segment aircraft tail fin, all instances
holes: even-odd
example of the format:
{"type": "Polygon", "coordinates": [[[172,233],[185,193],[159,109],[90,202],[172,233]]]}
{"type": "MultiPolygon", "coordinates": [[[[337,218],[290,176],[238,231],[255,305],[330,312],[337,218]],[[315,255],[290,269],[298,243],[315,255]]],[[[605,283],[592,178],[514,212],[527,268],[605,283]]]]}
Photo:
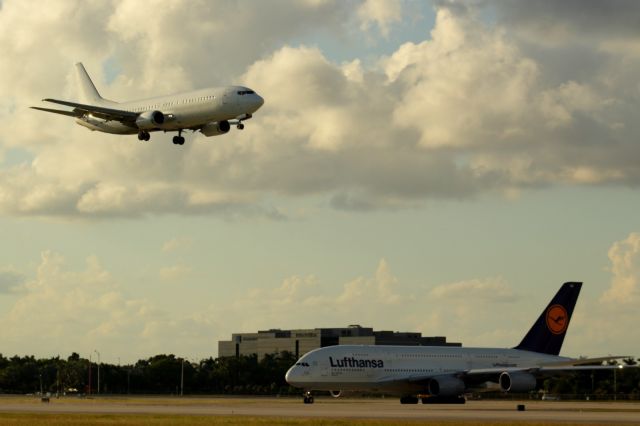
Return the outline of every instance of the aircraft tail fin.
{"type": "Polygon", "coordinates": [[[582,286],[582,282],[566,282],[562,286],[518,346],[514,347],[517,349],[554,355],[559,355],[574,308],[582,286]]]}
{"type": "Polygon", "coordinates": [[[114,103],[105,99],[101,96],[96,88],[82,63],[78,62],[75,66],[76,66],[76,71],[81,94],[84,102],[97,105],[109,104],[114,103]]]}

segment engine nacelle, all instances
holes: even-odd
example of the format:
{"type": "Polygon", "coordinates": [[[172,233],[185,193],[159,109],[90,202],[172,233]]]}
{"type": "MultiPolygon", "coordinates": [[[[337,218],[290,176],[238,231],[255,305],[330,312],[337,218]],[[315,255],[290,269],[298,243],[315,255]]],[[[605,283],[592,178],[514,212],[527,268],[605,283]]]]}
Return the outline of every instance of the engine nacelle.
{"type": "Polygon", "coordinates": [[[343,392],[341,390],[337,390],[337,391],[332,390],[330,391],[329,391],[331,396],[335,398],[341,397],[343,392]]]}
{"type": "Polygon", "coordinates": [[[444,376],[442,377],[434,378],[429,381],[428,386],[428,391],[430,395],[439,396],[457,396],[463,393],[466,387],[465,383],[461,380],[455,377],[449,376],[444,376]]]}
{"type": "Polygon", "coordinates": [[[159,111],[148,111],[139,115],[136,120],[136,124],[139,129],[145,130],[149,130],[157,128],[165,122],[165,117],[163,113],[159,111]]]}
{"type": "Polygon", "coordinates": [[[218,122],[212,122],[208,123],[199,130],[207,137],[219,135],[227,133],[230,129],[230,123],[226,120],[218,122]]]}
{"type": "Polygon", "coordinates": [[[499,384],[502,391],[509,392],[528,392],[535,389],[536,385],[536,379],[532,374],[521,372],[509,373],[504,371],[499,377],[499,384]]]}

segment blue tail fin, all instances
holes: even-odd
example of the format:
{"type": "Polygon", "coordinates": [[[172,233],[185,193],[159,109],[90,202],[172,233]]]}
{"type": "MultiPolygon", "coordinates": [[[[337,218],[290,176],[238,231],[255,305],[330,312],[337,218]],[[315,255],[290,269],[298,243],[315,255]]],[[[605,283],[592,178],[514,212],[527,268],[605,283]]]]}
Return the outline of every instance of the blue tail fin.
{"type": "Polygon", "coordinates": [[[582,282],[566,282],[562,286],[518,346],[514,347],[517,349],[554,355],[559,355],[568,326],[578,297],[582,286],[582,282]]]}

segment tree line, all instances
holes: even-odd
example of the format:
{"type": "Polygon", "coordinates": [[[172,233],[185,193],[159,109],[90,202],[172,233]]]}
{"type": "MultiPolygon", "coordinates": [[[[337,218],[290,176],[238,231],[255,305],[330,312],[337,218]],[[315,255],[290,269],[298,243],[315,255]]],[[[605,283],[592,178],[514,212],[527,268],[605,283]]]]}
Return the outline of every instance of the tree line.
{"type": "Polygon", "coordinates": [[[234,357],[208,358],[195,362],[172,355],[158,355],[127,365],[116,365],[108,363],[95,363],[74,353],[66,359],[56,357],[45,359],[37,359],[32,356],[15,356],[7,358],[0,354],[0,393],[13,394],[36,393],[67,394],[71,393],[90,394],[184,394],[280,394],[299,393],[285,382],[284,376],[289,367],[295,363],[295,356],[287,351],[279,354],[267,355],[259,361],[255,355],[234,357]]]}
{"type": "MultiPolygon", "coordinates": [[[[11,394],[45,393],[58,394],[162,394],[177,395],[181,394],[288,395],[299,395],[301,390],[290,387],[283,379],[288,368],[296,362],[295,355],[289,352],[283,353],[267,355],[259,361],[256,355],[232,357],[208,358],[195,362],[172,355],[158,355],[127,365],[116,365],[108,363],[97,363],[73,353],[66,359],[58,357],[40,359],[30,356],[6,358],[0,353],[0,393],[11,394]]],[[[610,397],[615,394],[623,398],[640,399],[640,368],[615,370],[591,370],[578,372],[544,380],[539,384],[544,391],[554,394],[569,394],[578,397],[589,395],[596,398],[610,397]]],[[[635,359],[626,359],[623,364],[633,365],[637,363],[635,359]]]]}

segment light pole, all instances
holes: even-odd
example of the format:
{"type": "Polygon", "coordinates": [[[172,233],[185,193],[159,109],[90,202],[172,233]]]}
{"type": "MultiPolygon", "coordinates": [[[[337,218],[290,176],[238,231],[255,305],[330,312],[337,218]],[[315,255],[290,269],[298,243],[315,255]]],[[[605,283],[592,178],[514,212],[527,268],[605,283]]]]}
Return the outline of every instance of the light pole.
{"type": "Polygon", "coordinates": [[[88,394],[91,395],[91,367],[92,361],[91,359],[92,353],[90,353],[89,359],[89,363],[88,380],[88,394]]]}
{"type": "Polygon", "coordinates": [[[97,380],[97,394],[100,394],[100,353],[96,350],[93,351],[98,355],[97,380]]]}
{"type": "Polygon", "coordinates": [[[621,366],[616,366],[618,367],[614,369],[614,401],[617,401],[617,369],[623,367],[621,366]]]}
{"type": "Polygon", "coordinates": [[[180,394],[181,398],[183,396],[184,380],[184,358],[182,358],[181,367],[181,371],[180,390],[180,394]]]}

